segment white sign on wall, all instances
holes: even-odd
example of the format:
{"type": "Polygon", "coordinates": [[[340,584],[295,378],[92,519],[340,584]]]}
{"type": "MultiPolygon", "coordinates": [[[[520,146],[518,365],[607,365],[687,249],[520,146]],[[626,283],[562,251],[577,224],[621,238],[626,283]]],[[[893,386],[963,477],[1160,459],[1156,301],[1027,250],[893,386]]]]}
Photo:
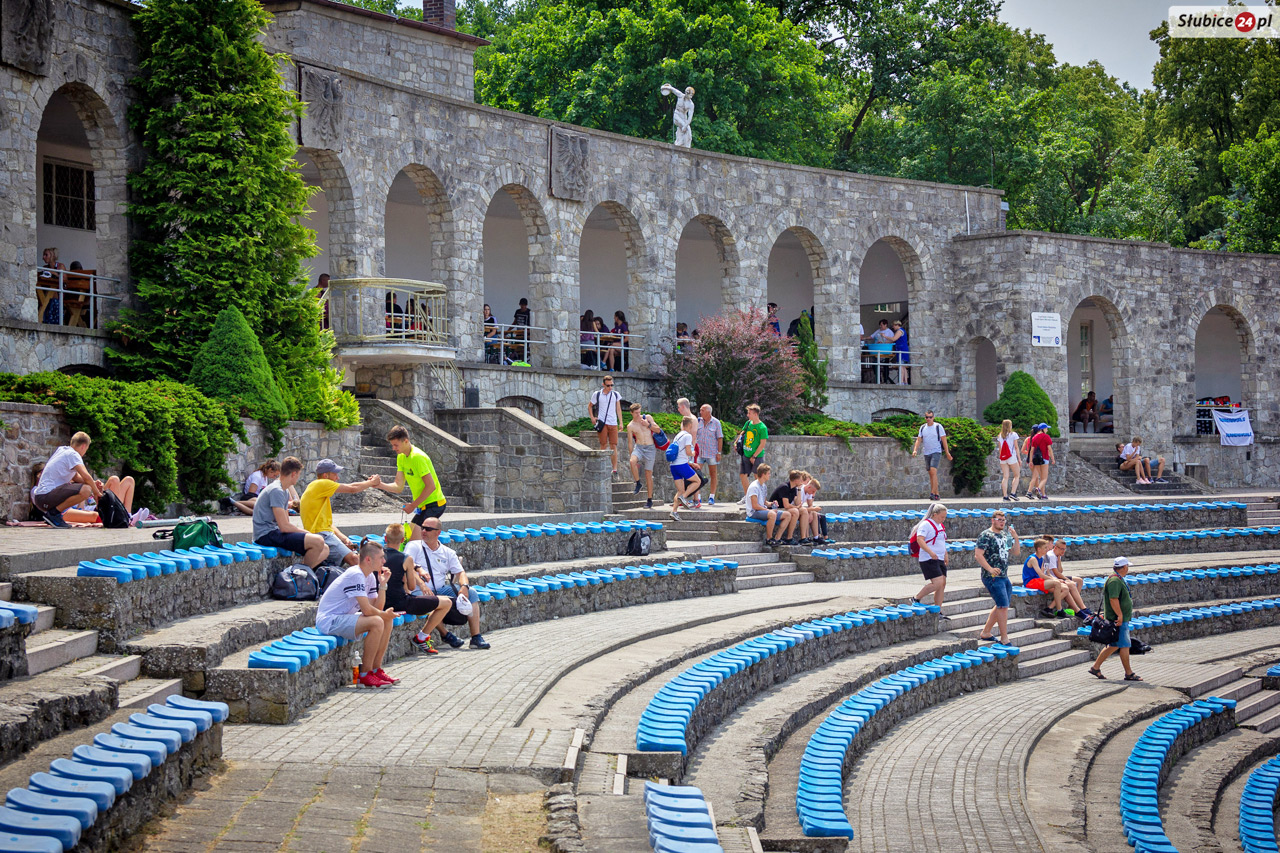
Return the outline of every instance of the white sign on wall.
{"type": "Polygon", "coordinates": [[[1031,316],[1032,324],[1032,346],[1057,347],[1063,344],[1061,328],[1062,326],[1060,314],[1056,313],[1049,313],[1033,312],[1031,316]]]}

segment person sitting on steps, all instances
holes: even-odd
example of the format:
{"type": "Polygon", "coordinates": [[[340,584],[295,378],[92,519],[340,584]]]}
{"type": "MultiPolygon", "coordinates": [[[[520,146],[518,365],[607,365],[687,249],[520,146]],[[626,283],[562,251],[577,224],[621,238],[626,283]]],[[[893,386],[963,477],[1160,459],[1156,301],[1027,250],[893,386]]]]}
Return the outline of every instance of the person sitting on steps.
{"type": "Polygon", "coordinates": [[[782,538],[787,538],[793,521],[791,514],[781,509],[767,497],[768,493],[767,484],[771,474],[771,467],[764,462],[755,467],[756,480],[747,488],[747,518],[765,521],[765,546],[774,547],[780,542],[775,536],[775,530],[780,532],[782,538]]]}
{"type": "MultiPolygon", "coordinates": [[[[347,569],[326,588],[318,603],[316,614],[316,628],[320,633],[349,640],[365,635],[357,684],[363,687],[383,688],[391,686],[400,680],[387,675],[382,666],[395,618],[402,614],[385,605],[388,581],[391,573],[385,566],[385,554],[382,545],[366,539],[360,546],[358,564],[347,569]],[[368,594],[375,586],[378,591],[375,599],[371,601],[368,594]]],[[[287,458],[282,464],[282,471],[289,464],[287,458]]]]}
{"type": "Polygon", "coordinates": [[[387,526],[384,533],[386,546],[386,563],[391,575],[387,583],[387,603],[393,609],[417,616],[428,616],[426,623],[410,641],[422,653],[430,655],[438,654],[431,639],[432,632],[438,628],[452,608],[453,601],[450,597],[432,595],[427,590],[427,583],[422,577],[412,557],[400,550],[404,542],[404,525],[396,523],[387,526]]]}
{"type": "Polygon", "coordinates": [[[329,548],[321,535],[309,532],[293,523],[288,513],[288,490],[296,484],[302,471],[302,462],[295,457],[286,457],[280,464],[280,476],[260,492],[253,511],[253,535],[255,544],[271,547],[301,555],[303,563],[313,570],[328,558],[329,548]]]}
{"type": "MultiPolygon", "coordinates": [[[[412,558],[415,570],[426,594],[454,599],[453,606],[442,617],[442,625],[468,625],[471,637],[470,649],[488,650],[490,645],[480,633],[480,613],[479,604],[472,595],[467,576],[455,551],[439,542],[441,527],[439,519],[427,518],[420,527],[415,527],[413,540],[405,547],[405,554],[412,558]],[[470,607],[470,614],[461,612],[470,607]]],[[[462,639],[442,628],[442,640],[453,648],[460,648],[465,644],[462,639]]]]}

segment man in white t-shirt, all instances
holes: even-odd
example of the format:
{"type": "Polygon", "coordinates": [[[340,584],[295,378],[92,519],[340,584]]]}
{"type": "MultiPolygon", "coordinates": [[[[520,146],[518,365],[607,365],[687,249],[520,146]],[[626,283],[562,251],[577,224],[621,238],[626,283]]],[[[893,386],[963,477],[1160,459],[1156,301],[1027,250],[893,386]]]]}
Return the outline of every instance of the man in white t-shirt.
{"type": "Polygon", "coordinates": [[[614,379],[612,375],[607,375],[602,378],[602,387],[594,392],[591,396],[588,408],[593,427],[598,431],[600,450],[611,450],[612,477],[616,477],[618,462],[617,448],[619,427],[622,419],[621,396],[614,389],[614,379]]]}
{"type": "Polygon", "coordinates": [[[1043,567],[1050,576],[1064,583],[1068,605],[1075,610],[1076,617],[1086,621],[1094,614],[1084,605],[1082,594],[1085,580],[1081,577],[1066,575],[1064,569],[1066,545],[1065,541],[1050,535],[1046,535],[1042,537],[1051,540],[1052,546],[1043,559],[1043,567]]]}
{"type": "MultiPolygon", "coordinates": [[[[83,432],[76,432],[71,439],[70,444],[57,449],[42,469],[37,483],[30,492],[33,506],[52,527],[69,527],[62,514],[91,497],[99,501],[105,491],[111,491],[131,514],[130,525],[134,524],[137,517],[148,511],[144,509],[132,514],[135,480],[131,477],[111,476],[105,483],[94,478],[82,460],[91,443],[90,436],[83,432]]],[[[78,513],[72,521],[92,523],[101,519],[91,511],[78,513]]]]}
{"type": "Polygon", "coordinates": [[[440,519],[424,519],[420,534],[414,528],[414,537],[404,549],[405,554],[412,559],[425,594],[454,599],[454,606],[445,614],[440,628],[442,640],[454,649],[461,648],[465,642],[443,626],[447,625],[458,626],[468,624],[471,649],[487,650],[491,647],[480,632],[479,603],[472,594],[467,576],[455,551],[439,542],[441,528],[440,519]]]}
{"type": "Polygon", "coordinates": [[[386,588],[391,573],[386,567],[383,546],[367,539],[359,548],[359,564],[346,570],[327,587],[318,604],[315,626],[320,633],[352,640],[365,633],[358,684],[365,687],[388,687],[399,681],[385,674],[382,666],[395,618],[401,614],[385,606],[386,588]]]}
{"type": "Polygon", "coordinates": [[[682,506],[690,506],[689,497],[702,485],[696,471],[701,467],[695,460],[695,440],[697,420],[690,414],[683,418],[681,431],[671,439],[671,444],[677,448],[677,454],[670,466],[671,475],[675,484],[675,494],[673,498],[671,516],[675,521],[680,521],[679,510],[682,506]]]}
{"type": "Polygon", "coordinates": [[[930,500],[935,501],[940,500],[938,477],[938,466],[943,452],[949,461],[953,459],[947,439],[947,434],[944,427],[935,421],[934,412],[930,410],[925,413],[925,422],[919,429],[911,454],[914,458],[919,451],[923,450],[930,486],[930,500]]]}

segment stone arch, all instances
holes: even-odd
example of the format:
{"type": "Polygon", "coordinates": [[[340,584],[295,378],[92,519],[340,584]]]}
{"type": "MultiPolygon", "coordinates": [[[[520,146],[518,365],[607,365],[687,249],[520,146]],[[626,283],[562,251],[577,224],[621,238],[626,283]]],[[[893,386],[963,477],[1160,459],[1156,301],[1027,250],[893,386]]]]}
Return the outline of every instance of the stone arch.
{"type": "MultiPolygon", "coordinates": [[[[68,159],[46,133],[44,122],[59,105],[69,105],[83,133],[84,149],[81,154],[93,170],[94,202],[92,236],[83,241],[79,259],[66,250],[61,253],[61,262],[80,260],[86,269],[95,269],[100,276],[120,281],[119,285],[100,279],[97,288],[98,293],[124,297],[131,295],[123,283],[129,279],[126,207],[130,149],[124,130],[123,115],[118,116],[101,92],[101,81],[87,63],[70,63],[67,81],[54,87],[51,81],[33,91],[33,98],[40,106],[32,117],[34,148],[30,151],[33,198],[30,243],[26,248],[32,261],[31,268],[40,264],[41,242],[53,245],[57,238],[40,233],[46,229],[52,232],[64,230],[44,223],[43,200],[35,188],[42,158],[68,159]]],[[[100,308],[104,320],[109,319],[120,303],[113,300],[103,300],[100,308]]],[[[29,297],[32,319],[36,311],[36,297],[32,292],[29,297]]]]}
{"type": "MultiPolygon", "coordinates": [[[[1137,422],[1133,408],[1135,404],[1133,389],[1135,378],[1132,373],[1135,355],[1129,331],[1131,323],[1129,311],[1122,300],[1112,298],[1115,294],[1098,293],[1104,288],[1080,289],[1065,298],[1064,304],[1073,307],[1066,333],[1067,384],[1065,405],[1060,409],[1068,418],[1078,402],[1083,389],[1082,367],[1079,361],[1081,345],[1080,324],[1099,315],[1106,323],[1106,336],[1100,335],[1095,324],[1090,341],[1095,348],[1092,358],[1094,381],[1102,390],[1095,389],[1098,399],[1105,401],[1108,389],[1114,396],[1113,429],[1117,437],[1136,428],[1137,422]]],[[[1067,421],[1060,414],[1060,423],[1067,421]]]]}
{"type": "MultiPolygon", "coordinates": [[[[1260,364],[1252,325],[1240,309],[1211,294],[1198,300],[1193,310],[1198,317],[1191,333],[1193,344],[1193,360],[1188,383],[1193,392],[1193,398],[1228,396],[1246,408],[1257,405],[1260,386],[1260,364]]],[[[1186,400],[1175,401],[1175,428],[1179,431],[1186,429],[1188,434],[1197,434],[1196,423],[1185,425],[1186,400]]]]}
{"type": "Polygon", "coordinates": [[[873,412],[870,418],[871,422],[879,422],[884,420],[889,417],[899,415],[908,415],[919,416],[919,413],[913,410],[899,407],[890,407],[877,410],[873,412]]]}
{"type": "Polygon", "coordinates": [[[1004,378],[1004,366],[994,342],[986,336],[978,335],[970,339],[961,349],[959,374],[963,383],[961,390],[959,416],[971,417],[983,423],[982,413],[987,406],[996,400],[1004,378]]]}
{"type": "Polygon", "coordinates": [[[802,225],[792,225],[780,231],[770,250],[768,258],[768,287],[767,294],[769,301],[779,302],[773,291],[775,264],[775,255],[787,240],[797,244],[807,263],[807,272],[810,283],[807,300],[802,299],[800,305],[788,305],[780,302],[779,314],[784,334],[791,320],[797,316],[800,309],[814,308],[814,316],[812,320],[819,345],[829,347],[831,343],[831,320],[840,309],[831,310],[828,283],[830,279],[830,259],[823,242],[813,231],[802,225]],[[818,307],[821,303],[822,307],[820,314],[824,319],[820,322],[818,307]]]}
{"type": "Polygon", "coordinates": [[[699,316],[719,314],[728,309],[764,308],[759,299],[744,299],[738,243],[723,218],[708,213],[698,213],[683,221],[677,240],[675,267],[677,322],[687,322],[690,332],[696,327],[699,316]],[[704,235],[710,244],[709,248],[690,247],[690,241],[701,241],[704,235]]]}
{"type": "Polygon", "coordinates": [[[79,375],[100,378],[108,378],[113,374],[108,369],[101,364],[85,363],[77,363],[73,364],[68,364],[58,368],[57,372],[72,375],[79,375]]]}
{"type": "Polygon", "coordinates": [[[940,310],[930,298],[926,272],[931,258],[921,241],[901,236],[896,233],[866,234],[854,247],[858,268],[857,303],[854,307],[865,334],[873,334],[880,319],[902,320],[907,333],[911,370],[899,372],[899,377],[914,384],[941,379],[943,372],[940,364],[930,364],[931,356],[941,363],[940,353],[943,344],[927,320],[940,310]],[[875,312],[874,307],[881,304],[898,307],[887,312],[875,312]]]}
{"type": "Polygon", "coordinates": [[[512,395],[497,399],[495,406],[501,407],[511,407],[516,408],[537,419],[542,421],[543,413],[543,402],[536,398],[518,395],[512,395]]]}
{"type": "Polygon", "coordinates": [[[450,277],[454,252],[456,226],[451,202],[444,182],[434,170],[422,164],[412,163],[398,170],[388,186],[384,204],[384,251],[382,266],[384,274],[394,278],[405,278],[445,283],[450,277]],[[427,233],[416,236],[427,243],[424,252],[418,252],[423,263],[418,265],[416,274],[405,264],[404,259],[394,256],[388,242],[390,234],[390,206],[399,201],[392,201],[402,174],[416,192],[416,200],[423,208],[421,218],[427,233]]]}
{"type": "Polygon", "coordinates": [[[372,263],[367,250],[361,248],[363,224],[356,189],[350,178],[350,173],[338,153],[331,150],[299,146],[298,152],[304,159],[298,161],[304,180],[313,181],[318,191],[313,193],[310,200],[313,210],[320,211],[319,203],[323,205],[323,215],[309,216],[308,221],[322,220],[326,232],[322,239],[317,227],[317,240],[321,244],[322,254],[311,262],[315,276],[327,271],[333,278],[348,278],[372,274],[372,263]]]}
{"type": "MultiPolygon", "coordinates": [[[[624,304],[629,330],[639,337],[628,345],[641,347],[640,352],[626,352],[624,362],[627,370],[643,369],[648,363],[647,345],[655,328],[655,303],[648,291],[647,282],[652,266],[644,232],[637,217],[628,206],[614,199],[604,199],[588,209],[586,203],[580,207],[590,210],[585,216],[575,216],[573,230],[578,236],[579,275],[576,280],[577,290],[577,302],[580,312],[588,308],[594,294],[583,293],[583,282],[588,273],[584,266],[584,245],[588,245],[588,231],[593,221],[609,220],[621,239],[625,292],[619,301],[614,293],[615,303],[624,304]]],[[[612,327],[612,311],[619,309],[597,304],[598,313],[605,318],[606,324],[612,327]]]]}

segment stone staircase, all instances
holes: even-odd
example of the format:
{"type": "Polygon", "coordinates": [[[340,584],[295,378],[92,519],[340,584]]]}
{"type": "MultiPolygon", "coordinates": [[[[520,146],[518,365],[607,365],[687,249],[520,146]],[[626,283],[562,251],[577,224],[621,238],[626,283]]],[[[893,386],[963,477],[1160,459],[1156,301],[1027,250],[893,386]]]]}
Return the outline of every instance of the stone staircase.
{"type": "Polygon", "coordinates": [[[1249,526],[1269,526],[1280,525],[1280,503],[1275,496],[1260,497],[1246,499],[1249,526]]]}
{"type": "Polygon", "coordinates": [[[1130,471],[1120,471],[1116,465],[1115,443],[1118,439],[1111,435],[1073,435],[1070,440],[1070,452],[1096,469],[1122,487],[1138,495],[1146,497],[1200,495],[1205,491],[1193,480],[1173,474],[1171,464],[1166,465],[1164,476],[1168,483],[1136,484],[1137,475],[1130,471]]]}
{"type": "MultiPolygon", "coordinates": [[[[397,474],[396,456],[384,438],[366,427],[361,434],[361,451],[358,475],[363,478],[378,474],[384,482],[394,483],[397,474]]],[[[333,499],[335,511],[396,511],[407,501],[408,491],[396,496],[376,489],[369,489],[355,495],[335,495],[333,499]],[[347,505],[354,502],[357,506],[347,505]]],[[[445,494],[450,511],[477,509],[467,506],[462,498],[445,494]]]]}
{"type": "Polygon", "coordinates": [[[667,535],[667,550],[672,551],[732,559],[739,563],[735,585],[736,591],[776,586],[811,583],[815,579],[811,572],[797,570],[795,564],[757,541],[724,541],[717,534],[717,526],[720,521],[741,519],[737,511],[710,509],[682,511],[682,521],[674,521],[666,514],[656,510],[640,517],[652,517],[663,522],[667,535]]]}

